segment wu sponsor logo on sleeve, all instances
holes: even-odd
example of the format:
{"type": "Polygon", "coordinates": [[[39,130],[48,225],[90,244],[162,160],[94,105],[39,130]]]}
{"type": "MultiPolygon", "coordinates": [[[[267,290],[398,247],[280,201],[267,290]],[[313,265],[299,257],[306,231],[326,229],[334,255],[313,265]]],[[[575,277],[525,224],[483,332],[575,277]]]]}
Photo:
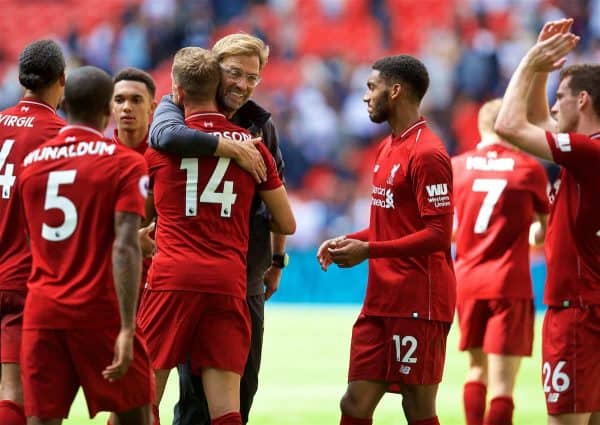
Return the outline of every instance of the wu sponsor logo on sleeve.
{"type": "Polygon", "coordinates": [[[426,189],[428,197],[428,202],[434,205],[436,208],[441,207],[446,207],[450,205],[450,198],[447,183],[442,183],[438,184],[426,185],[426,189]]]}
{"type": "Polygon", "coordinates": [[[441,184],[427,185],[426,188],[429,197],[439,196],[442,195],[446,195],[448,194],[448,190],[446,182],[441,184]]]}

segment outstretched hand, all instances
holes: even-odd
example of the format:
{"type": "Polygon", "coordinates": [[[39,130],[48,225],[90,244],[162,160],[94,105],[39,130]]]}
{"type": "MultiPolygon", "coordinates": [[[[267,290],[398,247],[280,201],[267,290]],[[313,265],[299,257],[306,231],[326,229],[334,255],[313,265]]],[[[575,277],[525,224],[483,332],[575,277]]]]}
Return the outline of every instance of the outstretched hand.
{"type": "Polygon", "coordinates": [[[326,240],[321,244],[317,252],[317,259],[323,271],[327,271],[328,266],[333,263],[329,250],[336,247],[337,243],[345,239],[345,236],[341,236],[326,240]]]}
{"type": "Polygon", "coordinates": [[[565,34],[569,32],[572,26],[573,22],[573,18],[566,18],[558,20],[546,22],[543,27],[538,36],[538,42],[542,42],[548,39],[557,34],[565,34]]]}
{"type": "Polygon", "coordinates": [[[527,65],[536,72],[551,72],[561,68],[567,60],[566,56],[573,50],[579,41],[579,37],[571,33],[556,33],[544,41],[538,41],[529,51],[526,57],[526,61],[527,65]]]}
{"type": "Polygon", "coordinates": [[[356,265],[368,258],[369,251],[368,242],[366,242],[354,239],[345,239],[336,243],[336,246],[328,249],[329,253],[333,262],[337,264],[341,268],[348,268],[356,265]]]}

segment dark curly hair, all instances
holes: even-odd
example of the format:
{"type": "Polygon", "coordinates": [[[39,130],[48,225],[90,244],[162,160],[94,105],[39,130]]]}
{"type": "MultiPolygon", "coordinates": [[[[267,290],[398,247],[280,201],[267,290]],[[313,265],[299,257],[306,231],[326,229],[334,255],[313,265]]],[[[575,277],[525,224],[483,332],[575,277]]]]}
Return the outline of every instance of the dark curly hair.
{"type": "Polygon", "coordinates": [[[424,96],[429,86],[429,74],[424,64],[414,57],[407,55],[398,55],[396,56],[390,56],[380,59],[373,64],[372,69],[379,71],[381,76],[386,82],[394,84],[403,83],[408,86],[413,97],[419,103],[424,96]]]}
{"type": "Polygon", "coordinates": [[[58,44],[51,40],[38,40],[26,46],[19,56],[19,82],[26,88],[34,92],[47,87],[54,83],[64,74],[65,68],[65,60],[62,52],[58,44]]]}
{"type": "Polygon", "coordinates": [[[121,70],[114,76],[113,80],[114,84],[118,83],[120,81],[135,81],[143,83],[146,86],[151,97],[151,99],[154,99],[156,88],[155,83],[151,75],[144,71],[140,69],[132,67],[128,67],[121,70]]]}

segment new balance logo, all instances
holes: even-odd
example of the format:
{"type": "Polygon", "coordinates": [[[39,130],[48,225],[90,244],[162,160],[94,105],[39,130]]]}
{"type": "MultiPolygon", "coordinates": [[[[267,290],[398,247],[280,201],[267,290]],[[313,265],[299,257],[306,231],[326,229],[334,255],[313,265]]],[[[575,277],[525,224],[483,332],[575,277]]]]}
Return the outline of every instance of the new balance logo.
{"type": "Polygon", "coordinates": [[[570,137],[568,133],[560,133],[555,135],[557,148],[564,152],[570,152],[571,150],[571,144],[570,137]]]}
{"type": "Polygon", "coordinates": [[[22,106],[21,109],[22,112],[29,112],[29,109],[31,109],[27,106],[22,106]]]}
{"type": "Polygon", "coordinates": [[[400,373],[406,375],[408,375],[410,373],[411,369],[411,367],[406,365],[402,365],[399,370],[400,373]]]}
{"type": "Polygon", "coordinates": [[[426,188],[429,197],[439,196],[448,194],[448,190],[446,182],[441,184],[427,185],[426,188]]]}
{"type": "Polygon", "coordinates": [[[213,128],[214,126],[213,122],[209,121],[205,121],[204,123],[203,121],[203,126],[209,128],[213,128]]]}
{"type": "Polygon", "coordinates": [[[547,399],[548,403],[554,403],[558,402],[559,397],[559,393],[554,392],[550,392],[552,393],[549,393],[547,399]]]}

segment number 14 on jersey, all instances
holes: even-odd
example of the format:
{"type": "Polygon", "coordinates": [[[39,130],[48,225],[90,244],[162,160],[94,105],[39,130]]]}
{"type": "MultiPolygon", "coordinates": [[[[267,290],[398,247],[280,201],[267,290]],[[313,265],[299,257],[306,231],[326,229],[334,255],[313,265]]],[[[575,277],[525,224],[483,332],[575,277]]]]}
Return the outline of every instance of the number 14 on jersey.
{"type": "MultiPolygon", "coordinates": [[[[231,217],[231,209],[236,200],[237,196],[233,191],[233,181],[227,180],[223,181],[224,176],[230,163],[230,158],[219,158],[216,166],[204,189],[201,194],[200,199],[200,203],[215,203],[221,205],[221,217],[227,218],[231,217]],[[223,192],[217,192],[217,189],[222,181],[223,183],[223,192]]],[[[182,158],[180,169],[186,171],[185,210],[186,216],[197,216],[198,201],[197,197],[198,191],[198,164],[199,160],[196,158],[182,158]]]]}

